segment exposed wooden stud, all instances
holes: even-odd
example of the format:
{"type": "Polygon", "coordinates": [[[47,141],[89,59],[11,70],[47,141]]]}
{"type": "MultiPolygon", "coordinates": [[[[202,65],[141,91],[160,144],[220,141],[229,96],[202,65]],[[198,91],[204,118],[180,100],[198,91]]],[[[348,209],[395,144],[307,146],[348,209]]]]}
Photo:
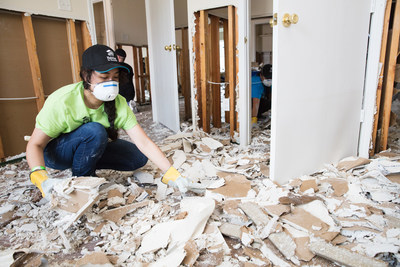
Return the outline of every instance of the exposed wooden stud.
{"type": "MultiPolygon", "coordinates": [[[[239,23],[238,15],[235,7],[235,12],[234,10],[235,16],[235,20],[234,24],[235,32],[235,36],[234,40],[235,40],[234,46],[235,50],[234,52],[235,62],[235,69],[234,73],[235,77],[235,88],[236,86],[236,82],[238,79],[239,58],[239,54],[238,56],[239,51],[236,48],[236,47],[238,43],[238,39],[239,33],[238,34],[239,26],[238,21],[239,23]]],[[[235,121],[234,126],[235,124],[235,130],[239,131],[238,130],[239,128],[238,113],[239,112],[235,111],[235,117],[234,115],[235,121]]],[[[236,92],[235,94],[235,100],[234,98],[235,105],[236,107],[236,92]]]]}
{"type": "MultiPolygon", "coordinates": [[[[228,43],[229,39],[228,28],[228,20],[224,19],[223,20],[223,24],[224,44],[225,64],[225,82],[228,82],[229,78],[228,76],[229,72],[229,47],[228,43]]],[[[225,98],[229,98],[229,83],[227,83],[225,87],[225,98]]],[[[230,121],[230,115],[229,111],[225,111],[225,122],[229,123],[230,121]]]]}
{"type": "Polygon", "coordinates": [[[386,5],[383,30],[382,34],[381,47],[380,57],[379,61],[382,65],[381,71],[380,71],[377,89],[376,98],[376,112],[374,116],[374,123],[372,135],[372,146],[369,152],[369,155],[372,156],[374,155],[375,151],[379,146],[377,146],[377,142],[379,142],[379,139],[377,139],[378,121],[379,123],[380,106],[382,90],[384,70],[385,70],[385,61],[387,45],[388,35],[390,16],[391,12],[392,0],[388,0],[386,5]]]}
{"type": "Polygon", "coordinates": [[[70,19],[67,19],[66,23],[67,29],[68,42],[69,46],[70,57],[71,67],[73,78],[73,82],[75,83],[80,81],[80,74],[79,76],[80,70],[80,66],[78,49],[76,35],[76,31],[75,24],[74,20],[70,19]]]}
{"type": "Polygon", "coordinates": [[[26,42],[32,77],[33,84],[36,98],[37,96],[36,102],[38,111],[40,111],[44,104],[45,99],[44,98],[44,94],[42,80],[39,63],[36,46],[36,43],[31,16],[25,16],[25,14],[22,14],[22,18],[26,42]]]}
{"type": "Polygon", "coordinates": [[[136,93],[135,92],[136,98],[136,102],[137,100],[138,104],[142,104],[141,99],[141,93],[139,79],[138,60],[138,48],[136,47],[132,47],[133,57],[133,66],[132,66],[134,70],[135,89],[136,93]]]}
{"type": "Polygon", "coordinates": [[[82,21],[81,23],[81,27],[82,35],[83,50],[85,50],[91,46],[92,46],[92,42],[91,37],[86,21],[82,21]]]}
{"type": "Polygon", "coordinates": [[[138,50],[139,75],[140,81],[140,91],[141,91],[140,95],[141,99],[141,103],[145,103],[145,88],[144,79],[143,74],[144,76],[143,69],[143,62],[142,47],[139,47],[138,50]]]}
{"type": "Polygon", "coordinates": [[[185,101],[184,106],[185,113],[184,117],[186,121],[187,120],[191,117],[191,98],[190,77],[189,57],[188,38],[188,28],[184,28],[181,30],[182,36],[182,42],[181,59],[182,57],[181,66],[181,78],[182,90],[184,93],[184,97],[185,101]]]}
{"type": "Polygon", "coordinates": [[[193,15],[195,15],[195,33],[193,37],[193,48],[195,56],[194,69],[194,76],[196,91],[197,109],[195,109],[197,112],[196,121],[198,118],[198,122],[194,124],[198,127],[203,124],[202,123],[202,107],[201,102],[202,104],[201,83],[201,76],[200,55],[200,21],[200,12],[197,12],[193,15]]]}
{"type": "Polygon", "coordinates": [[[5,156],[4,152],[2,140],[0,135],[0,162],[4,161],[5,156]]]}
{"type": "Polygon", "coordinates": [[[199,25],[200,35],[200,64],[201,72],[200,70],[201,80],[201,87],[202,103],[201,101],[202,109],[202,118],[203,124],[202,124],[204,132],[209,133],[210,131],[210,110],[208,107],[208,101],[209,97],[207,80],[208,82],[207,71],[208,62],[207,51],[207,47],[208,25],[208,12],[204,10],[200,10],[200,21],[199,25]]]}
{"type": "MultiPolygon", "coordinates": [[[[211,40],[210,45],[211,51],[210,56],[211,54],[210,62],[211,60],[211,82],[216,83],[220,83],[221,79],[220,78],[220,65],[219,42],[219,32],[220,22],[218,17],[211,16],[211,22],[210,29],[211,27],[210,36],[211,40]]],[[[221,103],[220,84],[210,84],[212,96],[212,117],[213,127],[221,128],[221,103]]]]}
{"type": "Polygon", "coordinates": [[[391,36],[391,40],[389,44],[389,50],[387,64],[385,67],[387,69],[387,73],[384,77],[384,91],[382,92],[383,96],[383,110],[381,120],[382,121],[381,132],[379,147],[380,151],[387,149],[387,141],[389,129],[390,118],[391,108],[393,93],[395,70],[398,50],[399,45],[400,29],[400,1],[396,1],[396,3],[393,20],[393,27],[391,36]]]}
{"type": "Polygon", "coordinates": [[[229,71],[228,76],[229,88],[230,114],[230,134],[233,138],[236,124],[236,111],[235,104],[236,96],[235,92],[236,82],[236,50],[235,39],[236,41],[235,32],[235,24],[236,26],[235,20],[236,8],[230,4],[228,7],[228,55],[228,59],[229,71]]]}
{"type": "Polygon", "coordinates": [[[147,90],[148,88],[150,98],[149,100],[151,103],[151,83],[150,76],[149,59],[149,52],[147,44],[146,46],[144,46],[146,49],[146,55],[147,55],[145,59],[145,68],[146,74],[145,76],[147,80],[147,86],[148,84],[147,90]]]}

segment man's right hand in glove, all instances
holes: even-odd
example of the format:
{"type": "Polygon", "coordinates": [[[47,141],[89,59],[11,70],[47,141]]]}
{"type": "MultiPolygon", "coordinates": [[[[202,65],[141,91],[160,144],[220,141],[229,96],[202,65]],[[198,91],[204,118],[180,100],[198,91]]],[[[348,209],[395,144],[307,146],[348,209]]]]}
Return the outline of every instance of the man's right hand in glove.
{"type": "Polygon", "coordinates": [[[50,198],[51,192],[55,184],[59,182],[59,180],[57,179],[49,178],[48,174],[44,167],[41,167],[37,168],[33,168],[33,169],[30,174],[30,178],[32,183],[39,189],[42,194],[42,196],[48,200],[50,200],[50,198]]]}

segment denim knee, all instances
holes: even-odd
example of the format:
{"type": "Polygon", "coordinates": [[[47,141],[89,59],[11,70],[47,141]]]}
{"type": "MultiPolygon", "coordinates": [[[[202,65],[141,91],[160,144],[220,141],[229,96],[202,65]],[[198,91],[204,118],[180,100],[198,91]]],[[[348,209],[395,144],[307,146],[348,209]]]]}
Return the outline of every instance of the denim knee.
{"type": "Polygon", "coordinates": [[[83,134],[87,141],[91,141],[96,147],[96,145],[100,147],[108,145],[107,144],[108,140],[108,136],[107,132],[105,128],[102,124],[95,122],[90,122],[85,124],[84,124],[80,127],[83,132],[82,134],[83,134]]]}

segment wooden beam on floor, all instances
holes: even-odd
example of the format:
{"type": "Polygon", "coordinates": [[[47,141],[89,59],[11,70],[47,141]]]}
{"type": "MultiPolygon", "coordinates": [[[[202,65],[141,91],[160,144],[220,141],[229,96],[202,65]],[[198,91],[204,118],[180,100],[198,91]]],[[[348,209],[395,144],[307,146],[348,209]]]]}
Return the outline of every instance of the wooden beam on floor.
{"type": "MultiPolygon", "coordinates": [[[[223,24],[224,46],[224,52],[225,58],[224,56],[225,64],[225,82],[228,82],[229,78],[228,76],[229,72],[229,47],[228,43],[229,39],[228,28],[228,20],[224,19],[222,20],[223,24]]],[[[227,98],[229,98],[229,84],[227,83],[225,87],[225,93],[224,97],[227,98]]],[[[229,111],[225,111],[225,122],[229,123],[230,121],[230,115],[229,111]]]]}
{"type": "MultiPolygon", "coordinates": [[[[211,40],[210,48],[211,46],[211,82],[216,83],[221,83],[220,72],[220,64],[219,41],[219,35],[220,21],[218,17],[211,16],[211,24],[210,26],[211,30],[210,34],[211,40]]],[[[221,101],[220,84],[210,84],[212,95],[212,103],[213,107],[212,110],[212,117],[213,127],[221,128],[221,101]]]]}
{"type": "Polygon", "coordinates": [[[379,61],[382,66],[379,76],[378,84],[377,88],[376,97],[376,112],[374,116],[374,122],[372,136],[371,140],[372,140],[371,148],[368,155],[373,156],[376,148],[378,148],[377,143],[379,143],[379,138],[377,141],[377,134],[379,118],[380,110],[381,96],[382,94],[383,78],[385,67],[385,63],[386,51],[387,47],[388,35],[390,16],[391,12],[392,0],[388,0],[386,6],[385,13],[383,30],[381,44],[381,48],[380,57],[379,61]]]}
{"type": "Polygon", "coordinates": [[[197,108],[196,110],[197,112],[195,120],[199,120],[195,122],[196,128],[203,124],[202,115],[202,107],[201,102],[202,104],[201,83],[201,75],[200,52],[200,17],[200,12],[197,12],[193,15],[195,15],[195,33],[192,40],[193,44],[193,48],[195,56],[194,65],[194,80],[196,91],[197,108]]]}
{"type": "Polygon", "coordinates": [[[209,99],[208,87],[207,80],[208,82],[207,71],[208,62],[207,51],[207,47],[208,25],[208,12],[204,10],[200,10],[200,21],[199,25],[200,37],[200,64],[201,72],[200,70],[201,80],[201,85],[202,103],[201,101],[202,109],[202,119],[203,123],[202,126],[204,132],[209,133],[210,131],[210,110],[208,106],[208,97],[209,99]]]}
{"type": "Polygon", "coordinates": [[[235,108],[236,96],[235,90],[236,84],[236,47],[235,43],[236,37],[235,38],[236,32],[235,28],[236,22],[235,24],[236,16],[236,8],[230,4],[228,7],[228,48],[229,52],[228,59],[229,70],[228,77],[229,86],[230,116],[230,131],[231,139],[234,135],[236,123],[236,106],[235,108]]]}
{"type": "Polygon", "coordinates": [[[141,101],[141,93],[139,79],[138,60],[138,48],[136,47],[132,47],[133,57],[133,67],[132,65],[134,72],[135,90],[136,102],[137,100],[138,104],[142,104],[141,101]]]}
{"type": "Polygon", "coordinates": [[[91,46],[92,46],[92,42],[90,33],[88,29],[87,23],[86,21],[82,21],[81,23],[81,27],[82,37],[83,50],[85,50],[91,46]]]}
{"type": "Polygon", "coordinates": [[[382,123],[381,129],[381,133],[379,145],[379,150],[381,151],[387,149],[387,140],[388,136],[390,119],[392,100],[393,94],[394,82],[396,63],[399,45],[400,29],[400,1],[396,1],[393,20],[393,27],[391,36],[391,40],[389,44],[389,51],[387,60],[387,73],[384,78],[384,82],[383,101],[383,110],[381,119],[382,123]]]}
{"type": "Polygon", "coordinates": [[[44,93],[41,74],[40,69],[36,46],[36,43],[31,16],[29,15],[22,14],[22,18],[28,54],[31,72],[33,84],[35,95],[37,97],[36,102],[37,108],[39,112],[44,104],[45,99],[44,98],[44,93]]]}
{"type": "Polygon", "coordinates": [[[184,107],[185,113],[184,117],[186,121],[187,120],[191,118],[191,97],[190,78],[189,55],[188,32],[188,28],[184,28],[181,30],[182,36],[182,42],[181,59],[182,57],[181,66],[181,78],[182,90],[184,93],[184,107]]]}
{"type": "Polygon", "coordinates": [[[66,20],[67,33],[69,49],[70,57],[71,68],[73,77],[73,82],[76,83],[80,81],[80,74],[79,76],[80,70],[80,65],[78,49],[76,35],[76,31],[75,24],[74,20],[70,19],[66,20]]]}

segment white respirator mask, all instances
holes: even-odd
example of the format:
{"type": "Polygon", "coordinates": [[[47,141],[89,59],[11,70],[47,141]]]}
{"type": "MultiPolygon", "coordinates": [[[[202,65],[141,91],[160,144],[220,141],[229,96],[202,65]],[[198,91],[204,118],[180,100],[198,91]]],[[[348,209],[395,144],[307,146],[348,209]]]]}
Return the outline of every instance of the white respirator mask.
{"type": "Polygon", "coordinates": [[[96,84],[94,88],[92,93],[98,100],[105,101],[110,101],[114,100],[117,96],[119,92],[119,83],[115,81],[108,81],[96,84]]]}
{"type": "Polygon", "coordinates": [[[265,79],[264,78],[263,83],[266,87],[271,87],[272,83],[272,79],[265,79]]]}

